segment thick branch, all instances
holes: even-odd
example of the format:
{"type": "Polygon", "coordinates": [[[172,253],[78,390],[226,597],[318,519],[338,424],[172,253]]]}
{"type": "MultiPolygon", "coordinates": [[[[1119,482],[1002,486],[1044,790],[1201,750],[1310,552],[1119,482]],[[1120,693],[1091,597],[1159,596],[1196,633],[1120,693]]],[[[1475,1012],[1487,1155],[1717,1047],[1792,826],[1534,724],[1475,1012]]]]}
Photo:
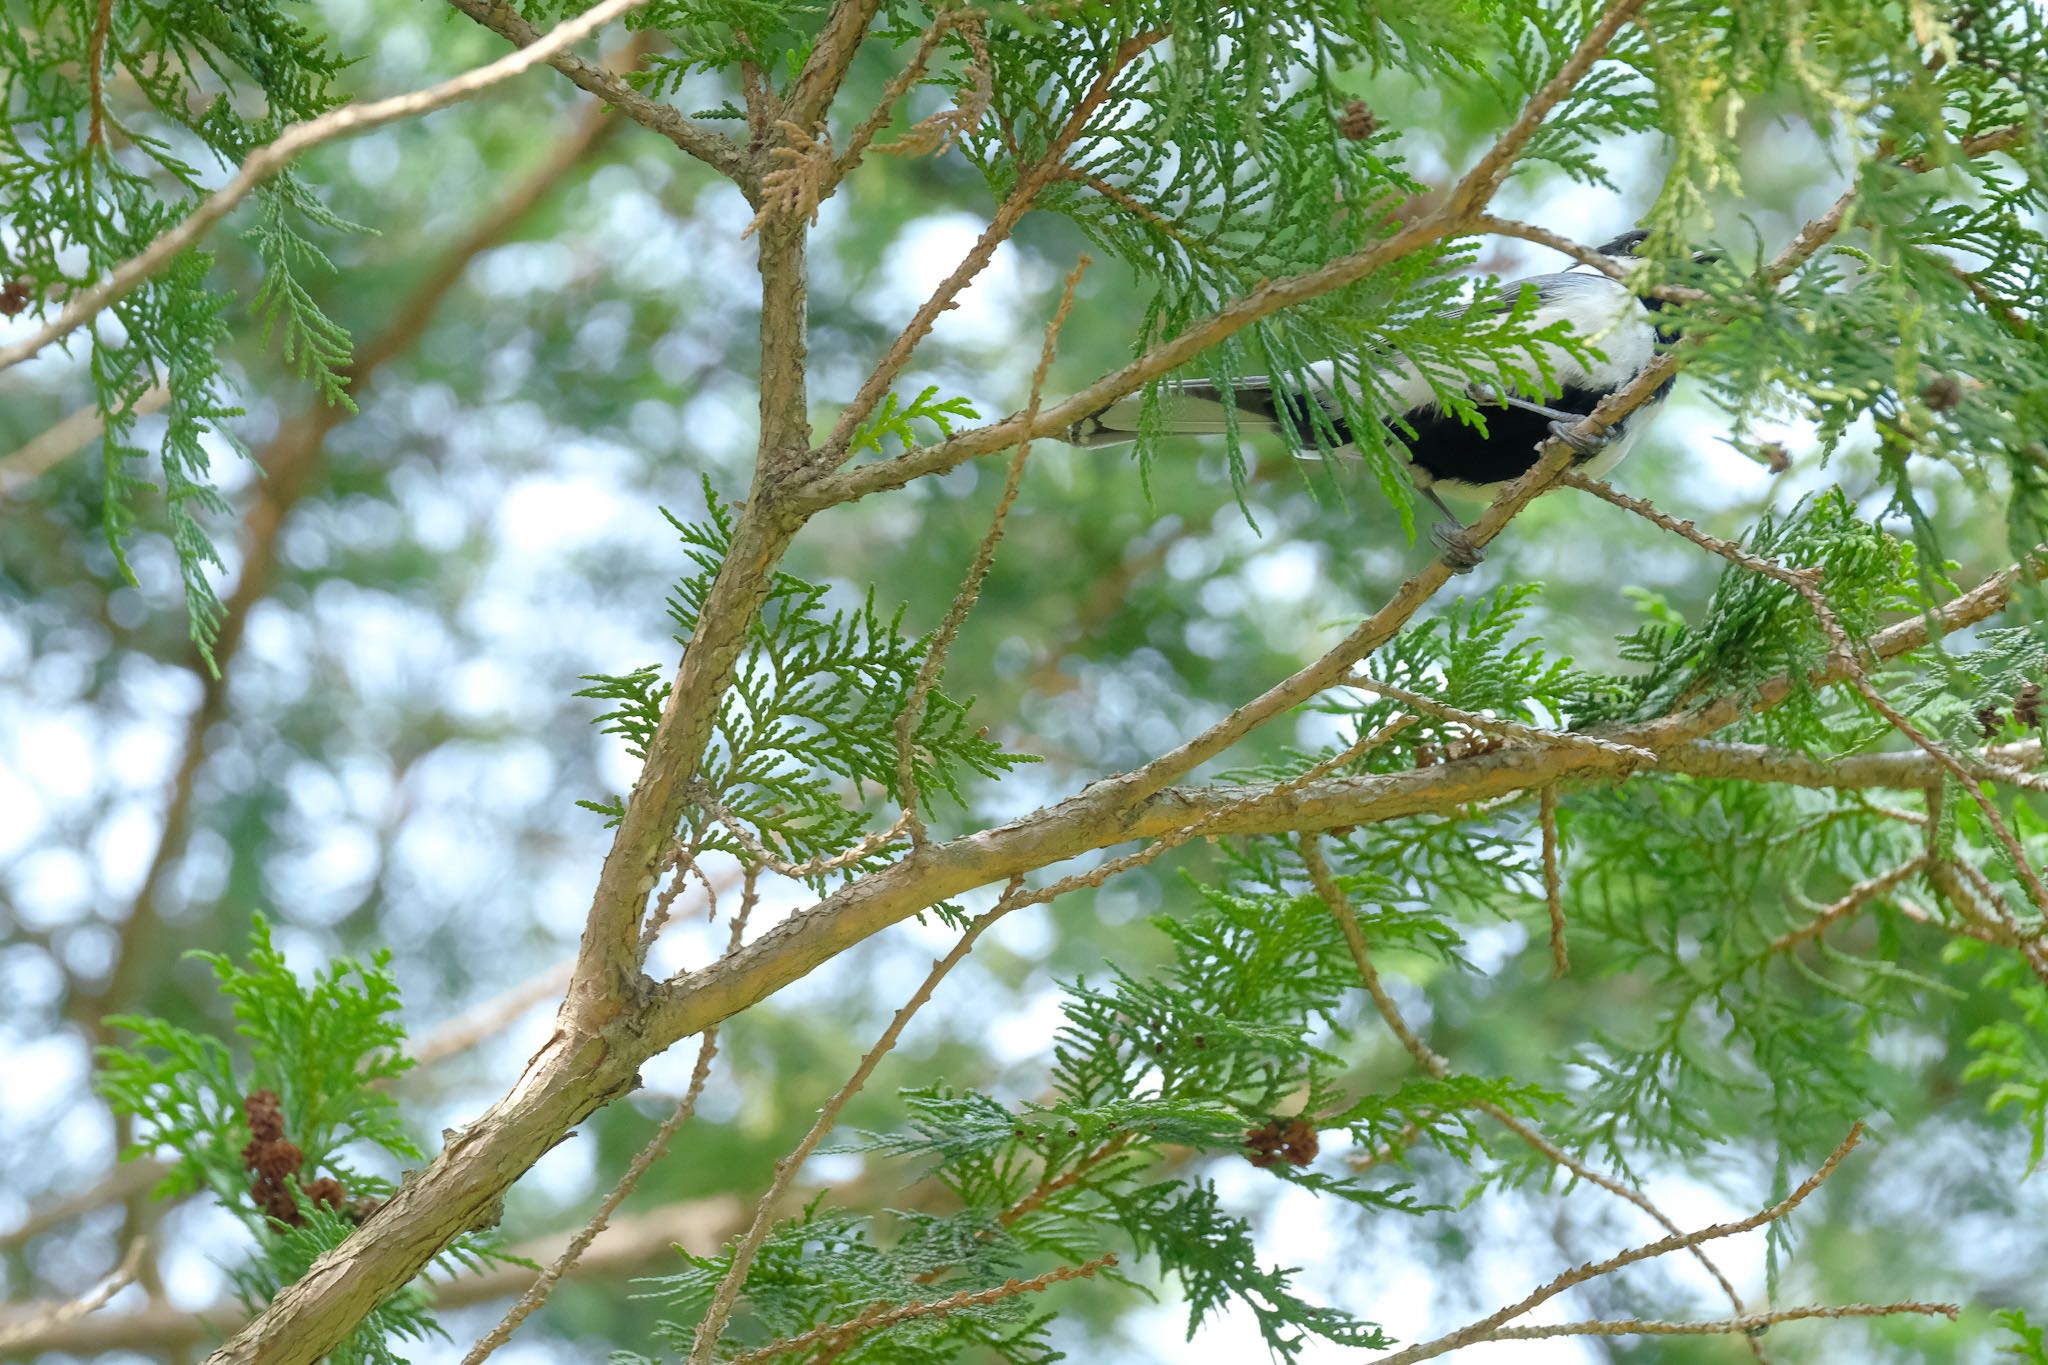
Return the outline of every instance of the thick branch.
{"type": "MultiPolygon", "coordinates": [[[[46,1326],[33,1337],[8,1348],[4,1358],[31,1358],[43,1352],[84,1358],[116,1351],[177,1355],[203,1346],[247,1324],[248,1314],[229,1300],[194,1313],[163,1303],[46,1326]]],[[[672,1256],[677,1243],[699,1254],[710,1254],[739,1224],[745,1211],[737,1197],[725,1195],[671,1204],[611,1222],[569,1273],[575,1277],[623,1278],[672,1256]]],[[[516,1293],[532,1280],[532,1272],[517,1264],[501,1264],[475,1275],[466,1275],[428,1285],[435,1308],[449,1309],[490,1302],[516,1293]]],[[[515,1255],[549,1262],[562,1252],[567,1235],[557,1234],[513,1246],[515,1255]]],[[[0,1332],[28,1319],[34,1309],[16,1305],[0,1311],[0,1332]]]]}
{"type": "Polygon", "coordinates": [[[822,118],[844,80],[868,27],[880,6],[880,0],[837,0],[788,96],[780,116],[806,128],[822,118]]]}
{"type": "Polygon", "coordinates": [[[1832,1320],[1913,1314],[1945,1317],[1954,1322],[1961,1310],[1955,1303],[1909,1301],[1886,1304],[1809,1305],[1715,1320],[1680,1322],[1633,1319],[1592,1320],[1553,1324],[1498,1328],[1479,1337],[1478,1341],[1533,1340],[1565,1336],[1684,1335],[1757,1335],[1779,1323],[1815,1319],[1832,1320]]]}
{"type": "Polygon", "coordinates": [[[752,490],[684,654],[594,894],[566,1009],[587,1028],[600,1028],[632,1007],[644,988],[636,948],[647,897],[654,886],[755,614],[773,586],[775,567],[803,520],[790,509],[789,488],[808,450],[805,223],[782,215],[766,222],[758,235],[761,297],[759,444],[752,490]]]}
{"type": "MultiPolygon", "coordinates": [[[[728,961],[664,986],[650,1027],[656,1036],[679,1038],[755,1003],[845,949],[938,901],[1122,842],[1162,836],[1200,822],[1209,833],[1239,834],[1318,830],[1456,810],[1464,805],[1536,789],[1564,777],[1622,774],[1640,762],[1614,750],[1513,744],[1494,752],[1407,773],[1327,779],[1258,800],[1244,787],[1174,787],[1135,797],[1114,778],[1015,822],[916,851],[901,862],[840,889],[817,906],[792,917],[728,961]]],[[[1683,715],[1598,732],[1603,739],[1656,752],[1660,767],[1682,772],[1696,762],[1706,777],[1735,777],[1753,773],[1793,781],[1813,771],[1805,758],[1747,746],[1696,746],[1693,740],[1792,696],[1794,680],[1782,678],[1762,684],[1749,707],[1732,698],[1717,699],[1683,715]]],[[[1883,660],[1923,647],[1929,639],[1990,617],[2008,601],[2021,572],[2034,579],[2048,573],[2048,559],[2035,558],[2023,568],[2000,573],[1938,611],[1879,631],[1870,641],[1871,656],[1883,660]]],[[[1924,786],[1925,754],[1852,757],[1847,772],[1862,785],[1924,786]]],[[[1842,681],[1843,672],[1826,667],[1804,681],[1809,687],[1842,681]]]]}

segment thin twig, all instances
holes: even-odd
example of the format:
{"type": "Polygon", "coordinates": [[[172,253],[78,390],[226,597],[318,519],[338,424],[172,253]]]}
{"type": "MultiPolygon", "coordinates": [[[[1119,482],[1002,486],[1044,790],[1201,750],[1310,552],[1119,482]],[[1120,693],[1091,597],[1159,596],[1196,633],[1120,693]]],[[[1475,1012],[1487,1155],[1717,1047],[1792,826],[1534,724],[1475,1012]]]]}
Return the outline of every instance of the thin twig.
{"type": "MultiPolygon", "coordinates": [[[[919,795],[915,772],[915,733],[955,638],[979,597],[1019,490],[1032,442],[1028,434],[1021,439],[1007,469],[1006,480],[988,528],[944,618],[932,638],[904,706],[894,722],[897,751],[898,796],[913,846],[921,846],[928,836],[918,808],[919,795]]],[[[1060,334],[1071,311],[1079,281],[1092,260],[1084,253],[1065,281],[1060,301],[1045,331],[1040,358],[1030,384],[1027,411],[1036,413],[1060,334]]]]}
{"type": "Polygon", "coordinates": [[[87,1316],[101,1308],[123,1289],[136,1280],[142,1266],[147,1248],[146,1239],[138,1237],[131,1241],[117,1268],[92,1289],[72,1301],[55,1305],[23,1321],[8,1324],[0,1333],[0,1352],[34,1340],[53,1329],[87,1316]]]}
{"type": "MultiPolygon", "coordinates": [[[[874,109],[854,130],[834,170],[835,183],[858,167],[879,131],[889,123],[898,102],[923,76],[939,44],[956,26],[971,25],[977,22],[968,10],[943,11],[926,30],[908,62],[885,87],[874,109]]],[[[985,44],[977,54],[977,58],[986,59],[985,44]]]]}
{"type": "MultiPolygon", "coordinates": [[[[1087,121],[1109,97],[1116,79],[1139,55],[1169,36],[1164,28],[1133,36],[1120,44],[1038,160],[1022,171],[993,218],[950,275],[936,287],[891,344],[847,407],[843,410],[817,455],[827,465],[843,462],[855,432],[881,400],[937,320],[987,266],[999,246],[1029,210],[1039,193],[1054,179],[1068,150],[1086,129],[1087,121]]],[[[1019,440],[1032,436],[1033,421],[1026,421],[1019,440]]]]}
{"type": "Polygon", "coordinates": [[[1747,1218],[1734,1222],[1717,1224],[1643,1244],[1601,1261],[1572,1267],[1523,1298],[1471,1324],[1427,1342],[1378,1358],[1371,1365],[1410,1365],[1489,1338],[1505,1324],[1575,1286],[1675,1250],[1696,1248],[1699,1244],[1751,1231],[1783,1218],[1802,1203],[1828,1179],[1861,1138],[1865,1129],[1859,1121],[1819,1168],[1783,1200],[1747,1218]]]}
{"type": "Polygon", "coordinates": [[[560,25],[525,48],[426,89],[367,103],[352,104],[288,127],[277,139],[250,152],[232,178],[197,204],[184,218],[137,254],[113,268],[101,281],[72,293],[57,317],[19,342],[0,348],[0,372],[22,362],[79,327],[193,246],[247,196],[301,154],[327,142],[428,113],[466,99],[533,68],[649,0],[602,0],[588,11],[560,25]]]}
{"type": "Polygon", "coordinates": [[[779,1356],[845,1337],[868,1335],[918,1318],[948,1314],[971,1308],[983,1307],[1024,1293],[1041,1293],[1054,1284],[1079,1278],[1091,1278],[1098,1270],[1118,1264],[1115,1253],[1105,1253],[1082,1264],[1065,1266],[1028,1279],[1011,1278],[1001,1285],[978,1291],[962,1291],[945,1299],[897,1306],[878,1301],[853,1319],[815,1328],[795,1336],[754,1349],[732,1358],[726,1365],[756,1365],[779,1356]]]}
{"type": "MultiPolygon", "coordinates": [[[[0,496],[5,496],[26,485],[100,436],[104,428],[104,418],[97,403],[81,406],[0,459],[0,496]]],[[[127,410],[127,415],[140,416],[160,410],[169,402],[169,386],[158,384],[147,390],[127,410]]]]}
{"type": "Polygon", "coordinates": [[[1831,661],[1843,670],[1846,680],[1881,717],[1950,772],[1975,803],[2028,888],[2037,909],[2048,914],[2048,888],[1990,798],[1983,793],[1959,759],[1886,700],[1869,679],[1854,646],[1819,587],[1817,570],[1792,570],[1699,529],[1693,522],[1671,517],[1643,499],[1624,494],[1604,482],[1567,471],[1559,480],[1644,518],[1749,571],[1788,585],[1808,603],[1829,643],[1831,661]]]}
{"type": "MultiPolygon", "coordinates": [[[[736,182],[750,199],[758,192],[753,171],[740,148],[727,136],[692,121],[674,107],[649,98],[604,65],[591,62],[564,48],[544,59],[566,78],[630,120],[667,139],[679,149],[736,182]]],[[[452,6],[516,46],[525,49],[542,40],[542,34],[505,0],[448,0],[452,6]]]]}
{"type": "Polygon", "coordinates": [[[1473,231],[1525,240],[1544,246],[1565,255],[1618,281],[1626,281],[1626,273],[1609,257],[1593,248],[1545,228],[1524,222],[1482,213],[1469,224],[1473,231]]]}
{"type": "Polygon", "coordinates": [[[1569,971],[1565,914],[1563,905],[1560,860],[1560,837],[1557,822],[1557,785],[1553,783],[1543,787],[1539,795],[1539,822],[1542,839],[1543,876],[1550,927],[1550,944],[1554,978],[1563,978],[1569,971]]]}
{"type": "Polygon", "coordinates": [[[693,799],[728,831],[756,863],[784,878],[800,882],[857,865],[871,855],[888,847],[904,834],[908,821],[902,814],[887,828],[869,833],[839,853],[818,855],[801,863],[792,863],[773,852],[737,815],[700,790],[693,799]]]}
{"type": "Polygon", "coordinates": [[[1894,906],[1902,916],[1914,922],[1955,936],[1966,937],[1981,942],[2007,948],[2017,947],[2015,940],[1999,926],[1982,924],[1969,920],[1957,923],[1945,918],[1935,911],[1903,896],[1895,897],[1894,906]]]}
{"type": "Polygon", "coordinates": [[[1685,1335],[1755,1334],[1783,1322],[1816,1319],[1842,1319],[1915,1314],[1945,1317],[1953,1321],[1960,1315],[1960,1305],[1951,1303],[1908,1301],[1888,1304],[1811,1305],[1787,1308],[1733,1318],[1695,1322],[1673,1322],[1637,1319],[1594,1320],[1557,1324],[1500,1328],[1476,1339],[1480,1341],[1533,1340],[1566,1336],[1685,1335]]]}
{"type": "MultiPolygon", "coordinates": [[[[1450,1062],[1413,1031],[1379,977],[1354,908],[1331,872],[1320,846],[1320,835],[1302,835],[1298,845],[1312,885],[1337,920],[1365,988],[1390,1031],[1426,1074],[1440,1080],[1453,1074],[1450,1062]]],[[[1526,1120],[1492,1101],[1479,1101],[1474,1105],[1552,1163],[1640,1209],[1673,1236],[1682,1236],[1677,1225],[1641,1192],[1601,1172],[1564,1150],[1526,1120]]],[[[1739,1315],[1747,1308],[1733,1284],[1706,1253],[1694,1245],[1689,1251],[1714,1280],[1739,1315]]],[[[1761,1359],[1761,1351],[1752,1345],[1753,1353],[1761,1359]]]]}
{"type": "Polygon", "coordinates": [[[1646,763],[1656,763],[1657,754],[1637,746],[1622,744],[1577,732],[1540,729],[1510,720],[1466,711],[1408,689],[1358,674],[1346,678],[1344,685],[1391,698],[1422,712],[1462,724],[1478,731],[1545,745],[1588,748],[1646,763]]]}
{"type": "MultiPolygon", "coordinates": [[[[543,1305],[557,1283],[576,1263],[608,1225],[611,1217],[633,1190],[646,1172],[664,1156],[675,1133],[691,1118],[709,1076],[717,1052],[718,1029],[715,1024],[703,1031],[693,1070],[683,1097],[636,1156],[592,1217],[493,1328],[470,1349],[460,1365],[478,1365],[504,1344],[528,1317],[543,1305]]],[[[725,953],[729,955],[739,947],[748,921],[757,904],[757,869],[749,868],[744,879],[740,904],[732,917],[725,953]]]]}
{"type": "Polygon", "coordinates": [[[2037,937],[2025,934],[1998,895],[1981,896],[1977,887],[1958,871],[1958,864],[1952,860],[1940,859],[1931,863],[1928,869],[1929,879],[1965,923],[1993,935],[2019,953],[2030,969],[2044,985],[2048,985],[2048,956],[2037,937]]]}
{"type": "Polygon", "coordinates": [[[964,958],[987,928],[1015,907],[1015,882],[991,909],[971,921],[952,949],[937,961],[910,999],[898,1010],[874,1046],[866,1053],[847,1080],[826,1102],[813,1125],[790,1153],[777,1162],[771,1184],[758,1202],[750,1226],[733,1248],[732,1260],[697,1327],[689,1359],[691,1365],[709,1365],[753,1260],[769,1232],[775,1207],[801,1167],[836,1122],[839,1114],[895,1045],[910,1020],[929,999],[943,978],[964,958]]]}
{"type": "Polygon", "coordinates": [[[1855,885],[1839,899],[1822,910],[1809,922],[1774,939],[1767,950],[1772,953],[1786,952],[1825,933],[1833,925],[1870,902],[1889,893],[1902,883],[1926,869],[1931,861],[1930,855],[1924,852],[1902,864],[1855,885]]]}
{"type": "MultiPolygon", "coordinates": [[[[1553,249],[1618,281],[1626,282],[1629,276],[1612,258],[1593,248],[1539,226],[1517,220],[1481,215],[1469,223],[1470,231],[1527,240],[1553,249]]],[[[1651,297],[1673,302],[1701,302],[1712,297],[1707,291],[1691,287],[1660,284],[1652,287],[1647,291],[1651,297]]]]}
{"type": "Polygon", "coordinates": [[[107,45],[110,35],[114,0],[99,0],[97,11],[87,50],[89,122],[86,144],[88,151],[104,146],[105,107],[104,98],[104,69],[107,45]]]}
{"type": "MultiPolygon", "coordinates": [[[[693,872],[702,879],[703,875],[696,863],[703,842],[704,831],[695,831],[687,845],[680,839],[673,841],[669,856],[657,872],[657,877],[673,872],[668,885],[657,898],[641,930],[638,953],[643,964],[654,942],[671,917],[674,905],[693,872]]],[[[709,912],[715,919],[717,906],[717,893],[707,877],[702,880],[709,899],[709,912]]]]}

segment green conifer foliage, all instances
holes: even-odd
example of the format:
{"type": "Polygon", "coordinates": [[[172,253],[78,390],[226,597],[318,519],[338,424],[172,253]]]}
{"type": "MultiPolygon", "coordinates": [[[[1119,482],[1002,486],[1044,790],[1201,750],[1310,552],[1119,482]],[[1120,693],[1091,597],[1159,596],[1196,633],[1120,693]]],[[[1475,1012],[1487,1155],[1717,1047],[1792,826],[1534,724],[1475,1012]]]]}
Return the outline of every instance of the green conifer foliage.
{"type": "MultiPolygon", "coordinates": [[[[212,1362],[398,1362],[437,1330],[427,1276],[508,1262],[485,1229],[522,1175],[583,1126],[609,1195],[468,1364],[501,1346],[643,1184],[741,1197],[720,1244],[610,1276],[607,1321],[580,1325],[620,1362],[1042,1362],[1114,1347],[1119,1317],[1165,1299],[1193,1342],[1229,1319],[1287,1363],[1341,1350],[1399,1365],[1522,1337],[1693,1338],[1778,1358],[2044,1359],[2040,1304],[1936,1301],[1844,1245],[1835,1195],[1877,1148],[1927,1123],[1999,1157],[2005,1197],[2048,1150],[2048,811],[2041,805],[2048,471],[2048,15],[2035,0],[1470,0],[1377,4],[1354,0],[601,0],[454,0],[431,61],[471,63],[406,99],[372,80],[317,10],[278,1],[20,0],[0,31],[0,370],[89,401],[101,428],[95,490],[50,512],[103,533],[119,572],[161,497],[204,685],[160,850],[114,951],[168,930],[150,898],[176,855],[249,612],[221,604],[227,500],[208,462],[238,444],[239,381],[305,389],[311,448],[365,395],[334,277],[340,242],[387,230],[317,147],[457,102],[572,81],[668,165],[613,164],[650,220],[683,202],[760,274],[682,298],[583,300],[579,265],[538,311],[588,324],[438,354],[444,374],[499,358],[461,435],[510,462],[490,414],[515,410],[540,446],[576,434],[719,427],[731,463],[649,460],[682,547],[643,547],[669,591],[605,545],[583,564],[620,612],[665,622],[644,652],[578,660],[584,717],[639,765],[623,795],[583,786],[607,833],[558,1012],[485,1114],[432,1144],[391,1083],[409,1068],[388,950],[295,973],[259,916],[245,958],[208,953],[231,1024],[117,1008],[98,1086],[173,1198],[208,1193],[249,1233],[227,1277],[246,1312],[212,1362]],[[1500,239],[1595,255],[1507,206],[1636,189],[1644,296],[1663,340],[1650,366],[1578,427],[1594,437],[1677,378],[1765,460],[1785,427],[1813,432],[1818,486],[1721,529],[1569,473],[1562,437],[1468,529],[1553,546],[1559,580],[1470,588],[1416,540],[1397,364],[1476,426],[1475,384],[1539,395],[1602,348],[1485,268],[1500,239]],[[1529,1291],[1420,1341],[1397,1342],[1382,1284],[1278,1250],[1266,1210],[1303,1208],[1360,1243],[1467,1264],[1475,1204],[1522,1214],[1571,1189],[1602,1200],[1635,1240],[1563,1256],[1531,1235],[1529,1291]],[[1034,1059],[1005,1072],[982,1029],[1017,982],[987,975],[958,1035],[916,1059],[890,1054],[996,922],[1055,903],[1057,1019],[1034,1059]],[[1016,374],[1009,415],[930,357],[938,331],[1003,251],[1027,261],[1000,349],[1016,374]],[[1308,625],[1226,605],[1252,574],[1215,519],[1230,499],[1321,546],[1308,625]],[[837,1091],[821,1087],[882,961],[927,914],[956,939],[837,1091]],[[1126,701],[1091,731],[1045,682],[1163,565],[1167,582],[1110,662],[1126,701]],[[923,199],[980,214],[966,255],[909,303],[876,220],[923,199]],[[1232,397],[1255,375],[1304,392],[1329,360],[1339,381],[1261,449],[1232,397]],[[1042,453],[1075,422],[1139,395],[1136,456],[1042,453]],[[695,1041],[697,1066],[652,1138],[624,1100],[662,1052],[695,1041]],[[657,967],[678,898],[700,886],[731,937],[723,951],[657,967]],[[1716,1181],[1748,1216],[1682,1228],[1648,1192],[1667,1173],[1716,1181]],[[1165,393],[1184,378],[1218,384],[1229,416],[1206,448],[1167,432],[1165,393]],[[1398,527],[1419,570],[1361,595],[1359,527],[1398,527]],[[1780,131],[1807,156],[1784,223],[1748,203],[1780,131]],[[1608,1276],[1689,1254],[1712,1298],[1608,1276]],[[1957,527],[1997,521],[2009,568],[1965,571],[1957,527]],[[1723,1271],[1721,1239],[1765,1231],[1763,1284],[1723,1271]],[[1159,912],[1119,922],[1097,891],[1145,877],[1159,912]],[[1762,1332],[1807,1317],[1830,1343],[1803,1357],[1762,1332]],[[798,1195],[821,1149],[868,1173],[798,1195]],[[795,1008],[776,998],[829,965],[839,975],[795,1008]],[[217,239],[151,256],[180,223],[217,239]]],[[[534,211],[540,191],[508,202],[395,328],[403,350],[475,256],[534,211]]],[[[426,382],[371,433],[394,444],[445,396],[426,382]]],[[[479,271],[494,309],[562,262],[479,271]]],[[[327,496],[403,502],[363,457],[327,496]]],[[[292,488],[242,561],[274,567],[292,488]]],[[[468,922],[448,931],[483,976],[497,942],[468,922]]]]}

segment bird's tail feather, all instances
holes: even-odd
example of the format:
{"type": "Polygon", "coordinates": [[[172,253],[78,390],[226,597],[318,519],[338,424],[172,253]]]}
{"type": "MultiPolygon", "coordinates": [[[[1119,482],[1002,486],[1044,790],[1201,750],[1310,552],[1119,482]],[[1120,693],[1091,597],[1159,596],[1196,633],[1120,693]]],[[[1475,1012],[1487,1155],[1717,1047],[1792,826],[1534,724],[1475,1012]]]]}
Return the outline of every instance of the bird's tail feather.
{"type": "MultiPolygon", "coordinates": [[[[1159,428],[1165,434],[1213,434],[1228,431],[1229,408],[1234,401],[1237,429],[1253,433],[1280,430],[1271,383],[1266,377],[1244,377],[1233,383],[1229,402],[1218,385],[1205,381],[1182,381],[1163,386],[1160,399],[1159,428]]],[[[1065,434],[1069,444],[1087,447],[1102,446],[1134,441],[1139,433],[1144,402],[1141,395],[1132,395],[1074,423],[1065,434]]]]}

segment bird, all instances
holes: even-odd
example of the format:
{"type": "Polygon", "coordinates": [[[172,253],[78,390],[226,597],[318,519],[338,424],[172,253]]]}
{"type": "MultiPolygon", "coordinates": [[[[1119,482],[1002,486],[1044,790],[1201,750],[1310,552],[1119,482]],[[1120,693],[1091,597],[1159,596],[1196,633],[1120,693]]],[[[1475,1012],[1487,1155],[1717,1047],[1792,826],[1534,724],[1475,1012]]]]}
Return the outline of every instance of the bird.
{"type": "MultiPolygon", "coordinates": [[[[1633,229],[1597,247],[1621,277],[1581,268],[1517,279],[1465,310],[1506,311],[1529,289],[1535,294],[1529,327],[1538,330],[1562,320],[1596,354],[1576,356],[1549,341],[1536,343],[1555,380],[1556,392],[1522,393],[1482,383],[1468,385],[1464,394],[1483,412],[1484,429],[1446,408],[1438,391],[1407,358],[1389,352],[1382,369],[1399,411],[1386,425],[1408,450],[1410,482],[1445,516],[1433,533],[1453,571],[1466,573],[1484,558],[1445,497],[1483,504],[1534,465],[1540,444],[1554,436],[1574,448],[1574,468],[1591,478],[1603,477],[1626,456],[1671,389],[1669,378],[1640,406],[1599,437],[1581,437],[1572,429],[1604,399],[1636,378],[1673,334],[1660,297],[1632,292],[1626,277],[1645,263],[1638,253],[1649,234],[1633,229]]],[[[1337,454],[1357,455],[1357,445],[1334,388],[1340,370],[1326,359],[1306,366],[1307,385],[1291,385],[1266,375],[1233,380],[1227,397],[1220,385],[1205,381],[1178,381],[1165,386],[1158,430],[1166,435],[1224,432],[1231,405],[1240,432],[1312,431],[1312,400],[1337,454]]],[[[1078,420],[1064,433],[1067,444],[1091,448],[1128,442],[1138,437],[1143,400],[1134,394],[1078,420]]],[[[1696,253],[1695,264],[1710,264],[1714,253],[1696,253]]]]}

